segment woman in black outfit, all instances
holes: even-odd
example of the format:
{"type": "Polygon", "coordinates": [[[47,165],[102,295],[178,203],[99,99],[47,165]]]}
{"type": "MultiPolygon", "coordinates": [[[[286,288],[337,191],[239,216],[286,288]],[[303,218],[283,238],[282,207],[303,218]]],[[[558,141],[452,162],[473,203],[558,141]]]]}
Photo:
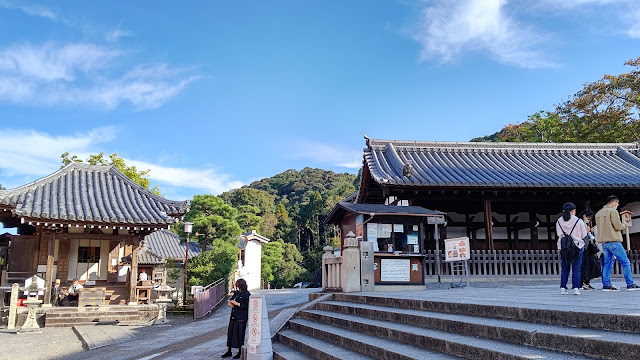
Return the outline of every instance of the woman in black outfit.
{"type": "Polygon", "coordinates": [[[227,341],[228,351],[222,355],[222,358],[226,358],[232,355],[231,348],[238,348],[239,350],[237,354],[232,358],[237,359],[241,358],[241,352],[240,348],[244,345],[246,326],[248,319],[248,308],[250,293],[247,289],[247,282],[243,279],[238,279],[235,284],[236,289],[228,303],[232,308],[228,330],[227,341]]]}
{"type": "Polygon", "coordinates": [[[581,290],[591,290],[595,289],[590,285],[590,280],[601,276],[601,267],[600,262],[597,256],[598,250],[591,228],[594,226],[594,215],[593,211],[585,209],[577,216],[587,224],[588,238],[584,238],[585,244],[582,258],[581,271],[581,290]]]}

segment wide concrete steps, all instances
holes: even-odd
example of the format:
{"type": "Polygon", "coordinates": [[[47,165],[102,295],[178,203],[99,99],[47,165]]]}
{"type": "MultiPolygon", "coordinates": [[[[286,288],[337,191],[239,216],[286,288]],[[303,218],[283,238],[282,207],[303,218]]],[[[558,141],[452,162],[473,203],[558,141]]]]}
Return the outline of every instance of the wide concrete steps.
{"type": "Polygon", "coordinates": [[[331,299],[325,299],[304,310],[298,312],[275,337],[274,354],[275,359],[452,359],[456,358],[479,359],[607,359],[623,360],[640,359],[640,316],[631,315],[546,309],[537,309],[449,302],[438,302],[352,294],[333,294],[331,299]]]}
{"type": "Polygon", "coordinates": [[[459,334],[479,337],[507,342],[514,344],[531,346],[547,349],[607,359],[640,359],[640,334],[594,329],[531,323],[519,321],[436,312],[407,309],[399,309],[380,306],[343,302],[328,301],[317,304],[317,309],[323,311],[344,314],[348,314],[402,324],[413,325],[436,330],[452,332],[459,334]]]}

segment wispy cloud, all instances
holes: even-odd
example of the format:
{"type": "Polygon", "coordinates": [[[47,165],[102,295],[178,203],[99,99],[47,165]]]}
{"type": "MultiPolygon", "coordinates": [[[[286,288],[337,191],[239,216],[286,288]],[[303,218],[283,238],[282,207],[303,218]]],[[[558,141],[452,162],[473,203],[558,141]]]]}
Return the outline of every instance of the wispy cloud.
{"type": "Polygon", "coordinates": [[[105,40],[109,42],[117,42],[120,38],[125,37],[129,37],[133,35],[134,34],[130,31],[124,30],[122,28],[122,22],[121,22],[116,29],[107,33],[105,37],[105,40]]]}
{"type": "Polygon", "coordinates": [[[0,0],[0,7],[8,9],[13,9],[18,10],[28,15],[33,16],[44,18],[55,22],[59,22],[67,24],[69,23],[66,19],[60,16],[54,11],[46,7],[39,4],[34,4],[22,1],[18,2],[14,2],[6,0],[0,0]]]}
{"type": "Polygon", "coordinates": [[[345,148],[341,146],[322,143],[306,140],[302,140],[295,143],[296,153],[292,156],[295,158],[304,158],[309,159],[334,166],[356,169],[362,167],[362,152],[360,151],[345,148]]]}
{"type": "Polygon", "coordinates": [[[479,52],[484,53],[499,63],[512,66],[526,68],[540,68],[557,66],[541,49],[549,39],[549,35],[537,31],[530,26],[521,22],[506,10],[507,0],[437,0],[423,10],[421,26],[418,32],[412,37],[424,46],[421,55],[422,60],[434,59],[443,63],[452,62],[466,52],[479,52]]]}
{"type": "MultiPolygon", "coordinates": [[[[118,130],[115,126],[107,126],[92,129],[88,131],[65,135],[55,135],[28,129],[3,129],[3,139],[0,143],[0,184],[11,189],[56,171],[61,165],[60,155],[65,152],[75,155],[84,160],[91,154],[102,152],[109,154],[113,152],[105,150],[109,146],[105,145],[116,139],[118,130]]],[[[198,193],[218,194],[231,189],[241,187],[243,182],[235,180],[229,175],[210,167],[194,168],[159,165],[152,162],[130,158],[125,158],[126,164],[135,166],[140,170],[151,170],[149,176],[152,184],[158,184],[162,192],[166,194],[168,198],[183,199],[198,193]]]]}
{"type": "Polygon", "coordinates": [[[132,104],[136,109],[151,109],[159,107],[182,91],[192,82],[200,78],[200,75],[192,75],[193,68],[171,67],[167,64],[144,64],[136,66],[119,75],[112,70],[120,65],[115,61],[125,56],[126,52],[116,48],[87,43],[58,44],[50,42],[43,45],[22,44],[0,49],[0,100],[17,103],[45,105],[52,106],[62,104],[94,106],[112,109],[125,102],[132,104]]]}
{"type": "Polygon", "coordinates": [[[0,143],[0,167],[3,176],[14,176],[33,175],[40,176],[45,175],[60,167],[61,162],[60,155],[65,152],[81,155],[96,148],[100,144],[110,142],[116,138],[117,128],[112,126],[94,128],[87,132],[56,136],[34,130],[16,129],[3,129],[3,139],[0,143]]]}

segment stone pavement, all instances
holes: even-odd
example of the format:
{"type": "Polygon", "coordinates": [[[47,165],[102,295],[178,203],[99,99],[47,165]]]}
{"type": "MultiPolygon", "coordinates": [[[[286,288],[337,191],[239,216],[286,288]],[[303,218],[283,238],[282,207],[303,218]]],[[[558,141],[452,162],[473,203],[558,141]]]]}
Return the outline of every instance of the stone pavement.
{"type": "MultiPolygon", "coordinates": [[[[138,338],[121,343],[101,347],[97,349],[83,352],[63,357],[57,359],[69,359],[95,360],[107,358],[114,359],[209,359],[213,357],[217,358],[226,351],[226,333],[231,309],[222,305],[215,313],[206,319],[190,323],[186,325],[173,327],[158,334],[152,338],[138,338]]],[[[308,301],[308,294],[313,291],[318,293],[319,289],[283,289],[281,290],[256,290],[251,293],[265,295],[270,318],[274,317],[283,309],[297,306],[308,301]]]]}
{"type": "Polygon", "coordinates": [[[572,310],[586,312],[633,315],[640,316],[640,291],[627,291],[624,283],[614,282],[614,285],[621,286],[621,291],[607,292],[600,290],[581,291],[581,295],[561,295],[559,284],[555,285],[502,287],[498,288],[455,288],[444,290],[436,290],[375,293],[360,293],[364,295],[402,298],[448,302],[470,303],[477,304],[522,307],[541,309],[572,310]]]}

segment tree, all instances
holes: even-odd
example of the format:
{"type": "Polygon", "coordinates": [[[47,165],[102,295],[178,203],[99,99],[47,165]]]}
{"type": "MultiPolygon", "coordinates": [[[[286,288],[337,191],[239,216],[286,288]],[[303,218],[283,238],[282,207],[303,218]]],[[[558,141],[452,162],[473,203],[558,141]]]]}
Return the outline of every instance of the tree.
{"type": "MultiPolygon", "coordinates": [[[[150,170],[139,170],[134,166],[127,166],[124,160],[115,153],[109,155],[107,160],[102,152],[98,154],[91,155],[87,158],[86,162],[92,165],[113,165],[126,176],[146,189],[150,189],[150,182],[148,178],[150,170]]],[[[68,165],[73,162],[84,162],[75,155],[71,156],[67,151],[61,155],[63,167],[68,165]]],[[[161,195],[157,184],[151,191],[157,195],[161,195]]]]}
{"type": "Polygon", "coordinates": [[[272,214],[274,213],[275,209],[274,201],[275,197],[267,192],[266,191],[252,188],[241,188],[239,189],[234,189],[224,193],[219,196],[220,197],[235,208],[240,208],[240,206],[249,205],[253,206],[259,209],[259,216],[267,213],[272,214]]]}
{"type": "MultiPolygon", "coordinates": [[[[241,233],[241,229],[236,220],[238,213],[236,209],[227,204],[221,199],[213,195],[195,195],[192,201],[189,212],[184,217],[185,220],[193,223],[193,238],[197,239],[202,249],[206,249],[207,245],[212,245],[217,239],[231,244],[235,244],[236,237],[241,233]]],[[[184,238],[184,235],[180,227],[176,227],[177,232],[184,238]]]]}
{"type": "Polygon", "coordinates": [[[271,282],[277,287],[290,287],[297,282],[301,280],[305,273],[305,269],[300,264],[304,259],[294,244],[285,243],[280,239],[263,245],[263,251],[261,269],[262,278],[266,281],[271,282]]]}
{"type": "Polygon", "coordinates": [[[250,232],[253,230],[258,230],[263,222],[263,218],[256,214],[260,213],[260,209],[258,207],[250,205],[243,205],[238,208],[239,213],[236,218],[238,224],[244,232],[250,232]]]}
{"type": "Polygon", "coordinates": [[[213,243],[212,250],[205,251],[189,260],[188,269],[188,285],[192,286],[195,285],[206,286],[222,278],[227,279],[233,268],[237,262],[238,249],[234,245],[226,241],[217,238],[213,243]]]}

